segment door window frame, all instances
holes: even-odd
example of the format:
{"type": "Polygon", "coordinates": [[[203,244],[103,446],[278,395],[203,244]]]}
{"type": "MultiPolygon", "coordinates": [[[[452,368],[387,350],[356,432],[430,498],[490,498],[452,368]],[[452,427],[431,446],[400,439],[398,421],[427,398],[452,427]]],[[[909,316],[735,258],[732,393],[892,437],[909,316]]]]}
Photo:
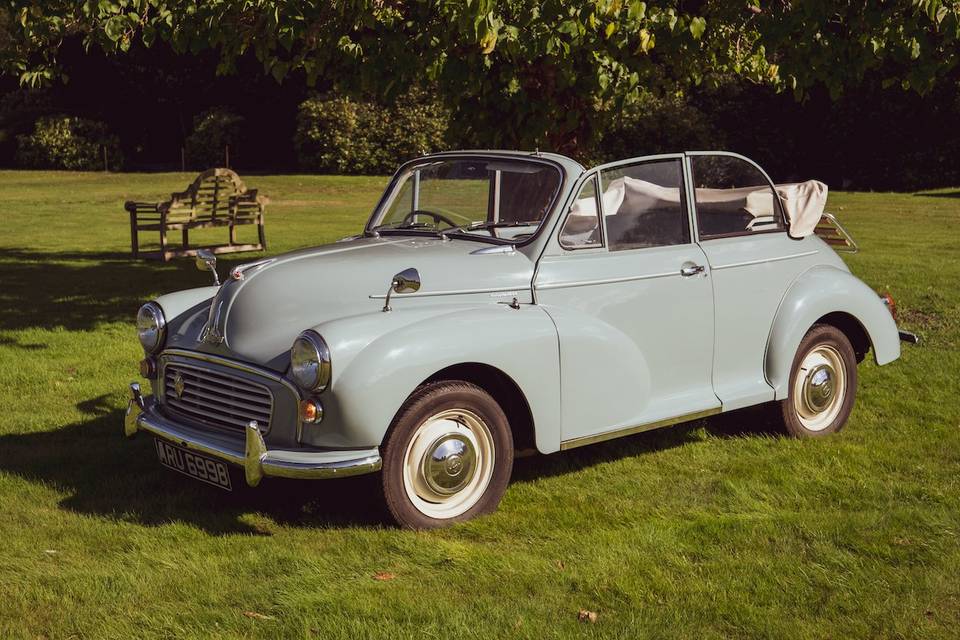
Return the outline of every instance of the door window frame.
{"type": "Polygon", "coordinates": [[[567,208],[557,233],[557,241],[560,247],[565,251],[606,250],[606,235],[603,220],[601,182],[600,173],[594,170],[590,170],[584,174],[582,178],[574,187],[574,195],[567,208]],[[598,220],[598,229],[600,233],[600,245],[567,246],[563,241],[563,231],[574,206],[587,183],[592,180],[594,184],[594,197],[598,220]]]}
{"type": "Polygon", "coordinates": [[[565,252],[591,249],[595,251],[602,250],[611,254],[627,254],[631,252],[670,247],[688,246],[697,242],[696,218],[692,200],[690,174],[686,153],[671,153],[636,157],[598,165],[585,172],[575,187],[575,196],[569,202],[557,230],[557,243],[565,252]],[[602,172],[628,166],[633,166],[667,160],[680,161],[681,193],[681,208],[687,218],[689,233],[688,241],[684,243],[610,251],[606,227],[607,214],[603,205],[603,183],[602,172]],[[596,195],[600,219],[602,245],[598,247],[566,247],[560,240],[560,235],[576,199],[587,180],[592,178],[596,179],[596,195]]]}
{"type": "Polygon", "coordinates": [[[686,181],[688,188],[688,199],[693,227],[697,231],[696,238],[698,243],[718,239],[778,233],[789,233],[789,224],[782,203],[772,180],[762,167],[752,160],[740,154],[724,151],[689,151],[684,153],[684,173],[688,177],[686,181]],[[694,174],[692,166],[692,158],[698,156],[723,156],[735,158],[744,161],[755,168],[767,182],[773,194],[774,205],[779,213],[781,228],[756,231],[746,230],[721,234],[699,235],[697,206],[694,182],[694,174]]]}

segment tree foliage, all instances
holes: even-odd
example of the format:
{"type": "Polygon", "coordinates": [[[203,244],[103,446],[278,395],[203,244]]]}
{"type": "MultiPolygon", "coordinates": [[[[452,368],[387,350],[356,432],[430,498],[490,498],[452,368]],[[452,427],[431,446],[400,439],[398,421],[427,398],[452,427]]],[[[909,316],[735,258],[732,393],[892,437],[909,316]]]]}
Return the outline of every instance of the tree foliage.
{"type": "Polygon", "coordinates": [[[712,83],[731,75],[803,93],[821,83],[837,95],[869,73],[884,73],[885,83],[924,92],[957,66],[960,7],[958,0],[818,0],[761,2],[720,0],[643,2],[636,0],[221,0],[106,0],[77,2],[54,0],[47,2],[3,2],[0,7],[0,65],[30,86],[58,79],[56,53],[63,38],[80,37],[87,46],[123,53],[138,40],[148,46],[161,39],[182,52],[218,51],[221,73],[231,73],[240,57],[254,55],[278,82],[293,77],[311,84],[319,80],[343,90],[391,99],[414,84],[430,81],[452,109],[459,137],[467,143],[480,137],[498,144],[575,151],[588,144],[607,114],[638,98],[642,90],[672,94],[693,83],[712,83]]]}

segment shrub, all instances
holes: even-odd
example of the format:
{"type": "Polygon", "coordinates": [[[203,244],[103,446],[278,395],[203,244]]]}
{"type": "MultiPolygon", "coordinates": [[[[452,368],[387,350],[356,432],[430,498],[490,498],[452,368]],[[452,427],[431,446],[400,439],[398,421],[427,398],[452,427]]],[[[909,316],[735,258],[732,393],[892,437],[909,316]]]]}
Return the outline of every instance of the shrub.
{"type": "Polygon", "coordinates": [[[185,151],[187,162],[194,168],[200,170],[213,167],[221,167],[227,165],[226,149],[229,145],[230,164],[235,164],[240,155],[240,143],[244,119],[232,111],[221,108],[215,108],[206,111],[195,117],[193,131],[185,140],[185,151]]]}
{"type": "Polygon", "coordinates": [[[104,147],[109,168],[115,170],[122,168],[124,160],[117,136],[110,134],[105,123],[62,115],[38,118],[31,134],[17,136],[17,149],[15,158],[17,165],[24,168],[47,169],[61,169],[87,171],[104,169],[104,147]]]}
{"type": "Polygon", "coordinates": [[[358,174],[380,174],[392,172],[400,163],[428,152],[443,149],[449,120],[449,111],[427,91],[417,88],[402,95],[391,105],[387,106],[371,101],[360,101],[345,96],[331,95],[310,98],[300,105],[294,142],[301,167],[308,170],[329,173],[358,174]]]}

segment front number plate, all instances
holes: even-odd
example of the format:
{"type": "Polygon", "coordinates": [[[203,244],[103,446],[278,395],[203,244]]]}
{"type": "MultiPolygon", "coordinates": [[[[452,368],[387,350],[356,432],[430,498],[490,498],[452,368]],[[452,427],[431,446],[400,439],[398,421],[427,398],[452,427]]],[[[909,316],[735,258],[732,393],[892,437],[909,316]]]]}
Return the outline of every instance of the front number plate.
{"type": "Polygon", "coordinates": [[[224,489],[228,491],[232,490],[229,471],[226,464],[220,461],[202,456],[181,447],[160,439],[155,439],[159,461],[164,465],[191,477],[224,489]]]}

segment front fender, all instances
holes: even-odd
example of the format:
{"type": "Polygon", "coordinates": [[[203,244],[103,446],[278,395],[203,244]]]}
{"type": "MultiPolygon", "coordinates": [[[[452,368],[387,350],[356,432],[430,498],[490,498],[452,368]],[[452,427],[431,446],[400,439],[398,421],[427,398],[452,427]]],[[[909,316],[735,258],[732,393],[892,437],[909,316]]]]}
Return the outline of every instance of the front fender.
{"type": "Polygon", "coordinates": [[[812,268],[798,277],[788,290],[780,304],[768,341],[765,360],[767,380],[775,388],[775,399],[784,399],[788,394],[790,369],[801,340],[812,325],[825,315],[836,312],[847,313],[856,319],[864,329],[870,341],[877,364],[884,365],[900,357],[900,345],[897,327],[890,313],[877,294],[868,286],[849,272],[832,266],[821,265],[812,268]]]}
{"type": "Polygon", "coordinates": [[[544,453],[560,450],[560,381],[558,337],[551,319],[540,307],[523,304],[519,310],[498,304],[438,304],[384,313],[379,311],[328,322],[315,327],[330,347],[333,373],[330,389],[320,396],[326,414],[323,422],[315,428],[305,428],[302,438],[307,445],[337,447],[370,447],[380,445],[393,418],[407,397],[425,380],[441,369],[463,363],[477,363],[494,367],[513,379],[525,396],[534,419],[537,448],[544,453]]]}
{"type": "Polygon", "coordinates": [[[167,338],[165,348],[195,348],[198,337],[206,321],[211,299],[216,295],[218,288],[214,286],[208,286],[174,292],[160,296],[154,300],[162,307],[167,324],[167,338]]]}

